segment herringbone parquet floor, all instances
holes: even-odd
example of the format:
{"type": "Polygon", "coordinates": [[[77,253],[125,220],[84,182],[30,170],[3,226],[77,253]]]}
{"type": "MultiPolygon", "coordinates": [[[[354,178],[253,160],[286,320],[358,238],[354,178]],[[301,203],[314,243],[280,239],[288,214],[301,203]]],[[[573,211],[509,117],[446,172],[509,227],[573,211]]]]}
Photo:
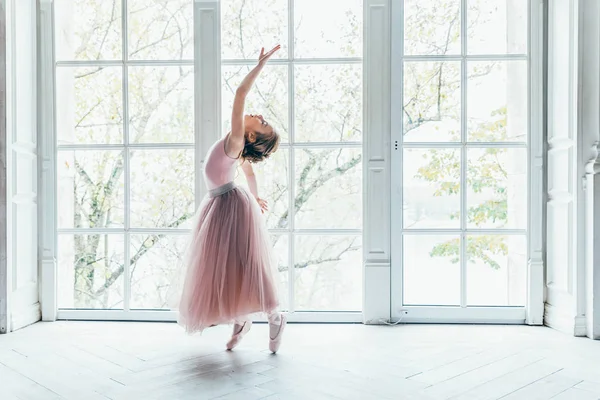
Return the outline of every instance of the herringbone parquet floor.
{"type": "Polygon", "coordinates": [[[600,341],[575,338],[543,327],[399,325],[393,328],[357,325],[289,325],[281,352],[274,357],[267,350],[267,326],[256,324],[235,352],[224,351],[224,344],[230,331],[229,327],[214,327],[200,336],[187,336],[176,324],[83,322],[40,323],[8,335],[0,336],[0,400],[48,399],[94,400],[99,399],[239,399],[243,400],[262,399],[308,400],[319,399],[412,399],[416,400],[467,399],[517,399],[600,400],[600,341]]]}

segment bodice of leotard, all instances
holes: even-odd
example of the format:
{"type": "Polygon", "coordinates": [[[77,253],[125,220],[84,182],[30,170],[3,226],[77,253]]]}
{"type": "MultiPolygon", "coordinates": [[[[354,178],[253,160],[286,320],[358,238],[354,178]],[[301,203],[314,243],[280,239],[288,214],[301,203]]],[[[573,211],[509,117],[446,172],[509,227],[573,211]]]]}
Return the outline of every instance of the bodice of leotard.
{"type": "Polygon", "coordinates": [[[226,154],[225,149],[225,142],[226,138],[222,138],[215,143],[209,150],[205,159],[204,174],[206,185],[208,190],[212,190],[216,188],[220,187],[233,181],[235,176],[237,159],[233,158],[226,154]]]}

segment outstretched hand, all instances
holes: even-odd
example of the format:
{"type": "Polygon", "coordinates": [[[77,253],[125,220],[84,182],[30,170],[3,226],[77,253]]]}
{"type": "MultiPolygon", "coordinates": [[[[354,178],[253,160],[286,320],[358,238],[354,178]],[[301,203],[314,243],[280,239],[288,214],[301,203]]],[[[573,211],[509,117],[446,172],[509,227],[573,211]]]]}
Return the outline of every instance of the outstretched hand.
{"type": "Polygon", "coordinates": [[[259,65],[264,65],[273,54],[281,48],[281,47],[282,46],[278,45],[265,54],[264,50],[264,46],[261,50],[258,62],[259,65]]]}
{"type": "Polygon", "coordinates": [[[268,211],[268,205],[267,201],[260,198],[256,198],[257,201],[260,207],[262,213],[264,213],[268,211]]]}

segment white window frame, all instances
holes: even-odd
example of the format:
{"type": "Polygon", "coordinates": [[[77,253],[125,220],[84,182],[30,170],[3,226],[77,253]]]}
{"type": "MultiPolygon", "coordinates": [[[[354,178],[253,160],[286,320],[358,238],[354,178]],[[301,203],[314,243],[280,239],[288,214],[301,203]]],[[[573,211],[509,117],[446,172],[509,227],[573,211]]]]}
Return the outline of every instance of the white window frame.
{"type": "MultiPolygon", "coordinates": [[[[56,69],[62,68],[87,67],[121,67],[122,77],[123,125],[123,144],[79,144],[57,145],[56,154],[62,151],[93,150],[118,150],[124,153],[124,167],[123,171],[124,185],[124,223],[122,228],[102,228],[98,229],[82,228],[57,228],[57,236],[65,234],[114,234],[123,235],[124,239],[123,303],[123,310],[108,310],[127,314],[132,312],[130,305],[131,295],[130,253],[131,235],[140,234],[157,234],[184,235],[189,233],[189,229],[173,228],[169,229],[153,228],[132,228],[130,223],[131,209],[131,178],[130,159],[132,150],[168,150],[172,149],[195,150],[195,143],[143,143],[131,144],[129,134],[130,127],[129,120],[129,67],[150,66],[194,66],[194,60],[129,60],[129,53],[127,27],[128,21],[127,8],[128,0],[122,0],[122,59],[113,61],[55,61],[56,69]]],[[[199,204],[200,200],[198,191],[195,191],[195,205],[199,204]]],[[[59,316],[64,311],[78,311],[69,309],[59,309],[59,316]]],[[[90,314],[97,310],[84,310],[90,314]]]]}
{"type": "MultiPolygon", "coordinates": [[[[122,19],[122,54],[120,60],[82,61],[56,61],[54,51],[54,0],[46,0],[42,3],[40,32],[42,39],[42,81],[45,85],[40,93],[44,96],[45,112],[41,111],[48,131],[45,135],[47,149],[45,163],[48,176],[48,184],[44,191],[44,211],[47,221],[47,228],[43,235],[45,240],[44,253],[41,264],[42,272],[45,278],[42,282],[43,303],[43,319],[51,321],[56,319],[77,320],[176,321],[176,312],[157,310],[130,310],[131,291],[129,255],[131,234],[155,234],[184,235],[189,233],[190,229],[130,228],[130,150],[161,150],[178,149],[195,150],[195,154],[199,154],[198,148],[201,144],[196,134],[193,143],[155,143],[129,144],[129,123],[123,123],[123,144],[83,144],[57,145],[56,136],[56,70],[62,67],[75,67],[116,66],[122,68],[122,85],[123,119],[127,122],[129,111],[128,90],[129,66],[193,66],[197,70],[197,59],[167,60],[129,60],[129,51],[127,29],[128,18],[127,11],[127,0],[121,1],[122,19]],[[58,181],[56,163],[58,152],[70,150],[124,150],[124,223],[122,228],[104,228],[100,229],[80,228],[57,228],[57,198],[56,185],[58,181]],[[57,300],[58,281],[57,260],[58,236],[62,234],[116,234],[124,236],[123,309],[112,310],[60,309],[57,300]]],[[[195,205],[199,205],[202,198],[201,183],[199,179],[195,179],[195,205]]],[[[199,114],[195,105],[195,124],[197,133],[199,114]]],[[[200,171],[198,157],[195,156],[196,174],[200,171]]],[[[197,97],[197,84],[193,96],[197,97]]]]}
{"type": "MultiPolygon", "coordinates": [[[[398,24],[398,15],[391,12],[404,0],[364,0],[363,7],[363,188],[363,313],[294,313],[289,320],[304,322],[363,322],[369,324],[385,323],[398,317],[397,296],[392,293],[392,283],[397,277],[397,253],[392,251],[392,240],[398,233],[391,217],[397,196],[392,190],[391,149],[397,130],[392,130],[392,89],[397,89],[397,76],[392,79],[392,65],[398,65],[398,60],[392,61],[392,36],[402,24],[398,24]]],[[[41,297],[43,319],[49,321],[59,319],[90,320],[174,321],[177,316],[175,311],[148,311],[86,310],[58,311],[56,296],[57,285],[56,184],[56,147],[54,84],[54,41],[53,0],[40,0],[40,112],[41,202],[42,206],[40,237],[41,297]]],[[[542,218],[544,206],[543,199],[543,77],[543,0],[530,0],[530,35],[529,40],[530,64],[529,227],[529,284],[528,303],[523,315],[519,314],[518,322],[541,325],[543,313],[543,295],[542,218]]],[[[195,42],[194,47],[196,132],[215,132],[213,136],[195,137],[196,171],[201,171],[206,150],[221,134],[221,65],[219,0],[194,0],[195,42]]],[[[431,315],[427,322],[469,322],[464,316],[445,314],[453,320],[445,320],[438,315],[431,315]]],[[[196,197],[201,199],[205,193],[201,173],[196,180],[196,197]]],[[[479,322],[498,322],[490,319],[475,318],[479,322]]],[[[274,61],[280,63],[294,65],[290,60],[274,61]]],[[[410,322],[410,318],[403,317],[405,322],[410,322]]],[[[304,144],[295,144],[297,149],[304,144]]]]}
{"type": "MultiPolygon", "coordinates": [[[[403,193],[402,150],[406,148],[453,148],[461,150],[461,227],[456,229],[403,229],[403,207],[396,206],[391,209],[392,228],[391,237],[393,242],[391,275],[392,319],[418,323],[485,323],[542,324],[544,302],[543,295],[542,226],[543,193],[543,28],[543,1],[529,0],[528,51],[525,55],[467,55],[467,24],[461,23],[461,41],[462,55],[414,56],[404,55],[404,26],[403,1],[392,2],[392,75],[391,79],[392,93],[391,103],[392,109],[401,109],[403,98],[403,66],[405,61],[461,61],[461,141],[456,143],[403,143],[403,122],[401,113],[392,114],[392,142],[395,149],[391,150],[392,205],[402,205],[403,193]],[[523,143],[466,143],[466,63],[471,60],[528,60],[528,127],[529,132],[528,141],[523,143]],[[468,229],[465,222],[466,198],[466,152],[467,148],[526,148],[528,155],[528,221],[526,229],[468,229]],[[527,235],[528,265],[527,304],[522,307],[482,307],[466,306],[466,281],[465,238],[468,233],[484,234],[527,235]],[[403,264],[402,243],[405,234],[437,234],[461,234],[461,306],[411,306],[403,304],[403,264]]],[[[461,21],[466,21],[467,0],[461,0],[461,21]]]]}
{"type": "MultiPolygon", "coordinates": [[[[295,263],[295,248],[294,244],[296,235],[337,235],[358,236],[362,235],[362,229],[304,229],[295,227],[295,180],[295,151],[304,148],[317,149],[362,149],[363,145],[362,141],[332,142],[295,142],[295,135],[295,65],[345,65],[362,64],[363,57],[309,58],[294,58],[294,51],[294,16],[294,2],[303,0],[288,0],[288,41],[287,58],[270,59],[269,64],[275,66],[287,66],[288,80],[288,126],[289,140],[280,144],[280,149],[289,151],[288,164],[288,202],[289,206],[288,225],[287,229],[269,229],[270,233],[288,237],[288,265],[292,267],[295,263]]],[[[359,322],[362,318],[361,311],[345,311],[341,312],[331,311],[297,311],[295,305],[295,268],[288,268],[288,306],[286,311],[292,314],[291,320],[298,319],[303,321],[332,322],[359,322]]],[[[256,64],[256,59],[223,59],[221,62],[222,66],[251,66],[256,64]]]]}
{"type": "MultiPolygon", "coordinates": [[[[202,174],[205,152],[221,135],[221,65],[244,65],[255,64],[255,60],[221,60],[220,4],[218,0],[194,0],[194,28],[195,36],[193,60],[154,61],[128,60],[127,27],[127,0],[122,0],[123,19],[122,34],[122,59],[114,61],[54,61],[54,51],[43,52],[44,75],[53,83],[43,88],[42,93],[51,96],[44,99],[46,113],[42,113],[48,126],[47,145],[52,146],[46,163],[53,176],[43,194],[50,200],[44,203],[49,222],[44,234],[46,252],[43,257],[43,270],[47,272],[43,290],[46,306],[45,320],[113,320],[136,321],[177,321],[177,311],[167,310],[131,310],[129,306],[130,295],[129,268],[129,238],[131,234],[152,234],[157,233],[188,234],[191,230],[179,229],[130,228],[129,223],[129,192],[130,184],[129,153],[125,151],[124,186],[125,195],[124,204],[125,222],[123,228],[92,229],[57,229],[56,224],[56,152],[63,150],[183,149],[195,149],[196,177],[195,187],[196,207],[206,194],[202,174]],[[56,145],[56,121],[54,107],[56,102],[54,93],[55,69],[63,66],[72,67],[119,66],[123,68],[123,80],[122,84],[124,119],[128,116],[127,66],[156,66],[179,65],[194,66],[195,126],[195,140],[193,144],[128,144],[128,123],[124,127],[124,144],[106,145],[56,145]],[[56,298],[57,282],[57,235],[77,233],[125,234],[124,308],[116,310],[59,309],[56,298]],[[214,132],[214,134],[199,136],[200,132],[214,132]]],[[[290,143],[281,143],[281,148],[289,150],[289,204],[293,204],[294,188],[294,150],[301,148],[362,148],[362,142],[325,143],[294,143],[293,75],[294,65],[319,64],[356,64],[362,62],[362,58],[293,59],[293,40],[291,40],[288,59],[271,59],[272,65],[288,65],[290,143]]],[[[293,298],[294,270],[289,267],[289,321],[294,322],[361,322],[362,312],[331,312],[295,311],[293,298]]],[[[294,262],[293,242],[294,235],[362,235],[362,229],[294,229],[294,210],[291,206],[289,229],[270,229],[271,233],[285,235],[289,237],[289,266],[294,262]]],[[[40,13],[45,19],[42,24],[41,31],[46,48],[54,49],[54,35],[53,0],[47,0],[40,13]]],[[[289,14],[289,38],[294,34],[293,13],[294,0],[288,0],[289,14]]]]}

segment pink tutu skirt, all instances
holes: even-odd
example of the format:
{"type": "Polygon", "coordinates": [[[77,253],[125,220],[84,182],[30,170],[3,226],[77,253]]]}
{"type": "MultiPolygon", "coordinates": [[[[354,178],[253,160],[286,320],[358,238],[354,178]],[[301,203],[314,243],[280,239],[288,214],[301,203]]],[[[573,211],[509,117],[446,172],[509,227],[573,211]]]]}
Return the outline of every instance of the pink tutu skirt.
{"type": "Polygon", "coordinates": [[[270,240],[263,216],[255,199],[246,189],[237,186],[232,182],[212,191],[199,207],[186,262],[187,271],[185,276],[179,308],[179,323],[185,327],[187,332],[200,332],[210,326],[230,323],[251,314],[262,312],[268,313],[276,309],[279,304],[272,270],[273,260],[270,240]]]}

